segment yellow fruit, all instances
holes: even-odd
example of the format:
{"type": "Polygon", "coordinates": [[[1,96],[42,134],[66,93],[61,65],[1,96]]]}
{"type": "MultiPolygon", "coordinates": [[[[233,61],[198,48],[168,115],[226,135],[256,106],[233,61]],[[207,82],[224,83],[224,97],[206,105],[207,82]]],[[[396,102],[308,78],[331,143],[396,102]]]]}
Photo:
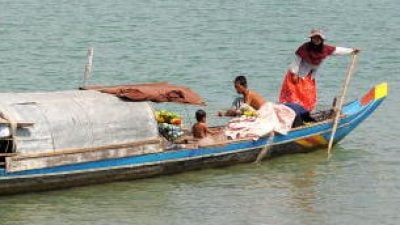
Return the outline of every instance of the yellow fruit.
{"type": "Polygon", "coordinates": [[[157,122],[159,123],[163,123],[164,122],[164,118],[162,116],[158,115],[155,116],[157,122]]]}
{"type": "Polygon", "coordinates": [[[247,110],[243,112],[243,115],[248,116],[256,116],[257,115],[256,111],[251,111],[247,110]]]}
{"type": "Polygon", "coordinates": [[[180,125],[182,122],[183,121],[179,118],[174,118],[171,120],[171,124],[180,125]]]}

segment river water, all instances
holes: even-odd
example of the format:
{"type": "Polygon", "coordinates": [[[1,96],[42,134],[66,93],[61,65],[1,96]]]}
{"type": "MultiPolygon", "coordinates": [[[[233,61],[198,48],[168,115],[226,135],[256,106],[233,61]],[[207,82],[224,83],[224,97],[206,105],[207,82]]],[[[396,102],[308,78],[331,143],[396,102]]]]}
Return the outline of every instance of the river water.
{"type": "MultiPolygon", "coordinates": [[[[187,85],[201,94],[208,103],[209,124],[217,124],[222,122],[214,116],[214,112],[229,105],[235,94],[231,83],[237,74],[247,74],[250,86],[271,101],[276,101],[282,76],[293,57],[294,50],[306,40],[310,28],[319,27],[325,29],[329,44],[362,49],[357,70],[352,80],[348,95],[349,99],[358,97],[379,82],[388,82],[390,86],[389,96],[377,111],[349,136],[334,148],[333,156],[328,159],[325,149],[314,153],[286,156],[267,161],[258,166],[248,164],[219,169],[211,169],[149,179],[48,192],[0,197],[0,224],[267,224],[399,224],[400,190],[399,116],[400,18],[400,5],[398,0],[313,1],[309,0],[296,1],[262,0],[236,1],[153,0],[145,1],[111,0],[95,1],[59,0],[0,0],[0,88],[1,92],[67,90],[82,86],[83,66],[87,61],[86,52],[89,47],[95,47],[94,72],[89,84],[113,84],[164,81],[187,85]]],[[[326,61],[319,72],[319,106],[329,105],[335,95],[339,93],[350,56],[335,56],[326,61]]],[[[185,115],[191,117],[196,107],[187,107],[185,115]]]]}

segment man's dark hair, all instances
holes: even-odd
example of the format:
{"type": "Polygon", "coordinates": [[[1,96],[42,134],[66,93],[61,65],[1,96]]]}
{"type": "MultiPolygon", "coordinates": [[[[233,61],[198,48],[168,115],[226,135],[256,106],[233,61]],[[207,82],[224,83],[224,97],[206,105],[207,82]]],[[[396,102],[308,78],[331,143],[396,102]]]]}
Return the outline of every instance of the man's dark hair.
{"type": "Polygon", "coordinates": [[[241,84],[239,85],[246,87],[247,89],[247,81],[245,76],[240,75],[239,77],[238,75],[235,79],[234,83],[237,84],[235,83],[241,84]]]}
{"type": "Polygon", "coordinates": [[[196,111],[195,115],[196,119],[198,122],[202,120],[202,119],[206,117],[206,112],[204,110],[200,109],[196,111]]]}

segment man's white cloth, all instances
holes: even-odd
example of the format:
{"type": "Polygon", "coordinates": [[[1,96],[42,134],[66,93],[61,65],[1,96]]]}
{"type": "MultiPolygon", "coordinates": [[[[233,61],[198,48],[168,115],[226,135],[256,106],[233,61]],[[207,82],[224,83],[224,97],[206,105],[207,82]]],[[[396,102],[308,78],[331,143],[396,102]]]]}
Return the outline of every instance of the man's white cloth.
{"type": "Polygon", "coordinates": [[[295,117],[295,112],[290,108],[282,104],[275,104],[271,102],[266,102],[257,112],[257,117],[240,116],[242,117],[232,119],[228,124],[225,130],[225,136],[229,137],[232,139],[244,138],[248,138],[257,139],[273,131],[285,135],[290,130],[295,117]]]}

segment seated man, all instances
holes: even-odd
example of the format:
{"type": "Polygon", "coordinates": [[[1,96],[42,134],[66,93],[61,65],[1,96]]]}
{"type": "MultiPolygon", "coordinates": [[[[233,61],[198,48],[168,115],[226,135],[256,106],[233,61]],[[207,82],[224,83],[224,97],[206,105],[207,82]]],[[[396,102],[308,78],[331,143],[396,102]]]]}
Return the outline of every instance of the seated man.
{"type": "MultiPolygon", "coordinates": [[[[262,96],[254,91],[249,89],[247,86],[247,81],[245,76],[237,76],[234,82],[234,86],[236,90],[239,94],[243,95],[243,102],[254,109],[255,110],[259,110],[261,107],[266,101],[262,96]]],[[[239,98],[239,104],[234,104],[235,107],[226,111],[219,111],[218,114],[220,116],[236,116],[241,114],[240,108],[242,105],[239,98]]]]}

